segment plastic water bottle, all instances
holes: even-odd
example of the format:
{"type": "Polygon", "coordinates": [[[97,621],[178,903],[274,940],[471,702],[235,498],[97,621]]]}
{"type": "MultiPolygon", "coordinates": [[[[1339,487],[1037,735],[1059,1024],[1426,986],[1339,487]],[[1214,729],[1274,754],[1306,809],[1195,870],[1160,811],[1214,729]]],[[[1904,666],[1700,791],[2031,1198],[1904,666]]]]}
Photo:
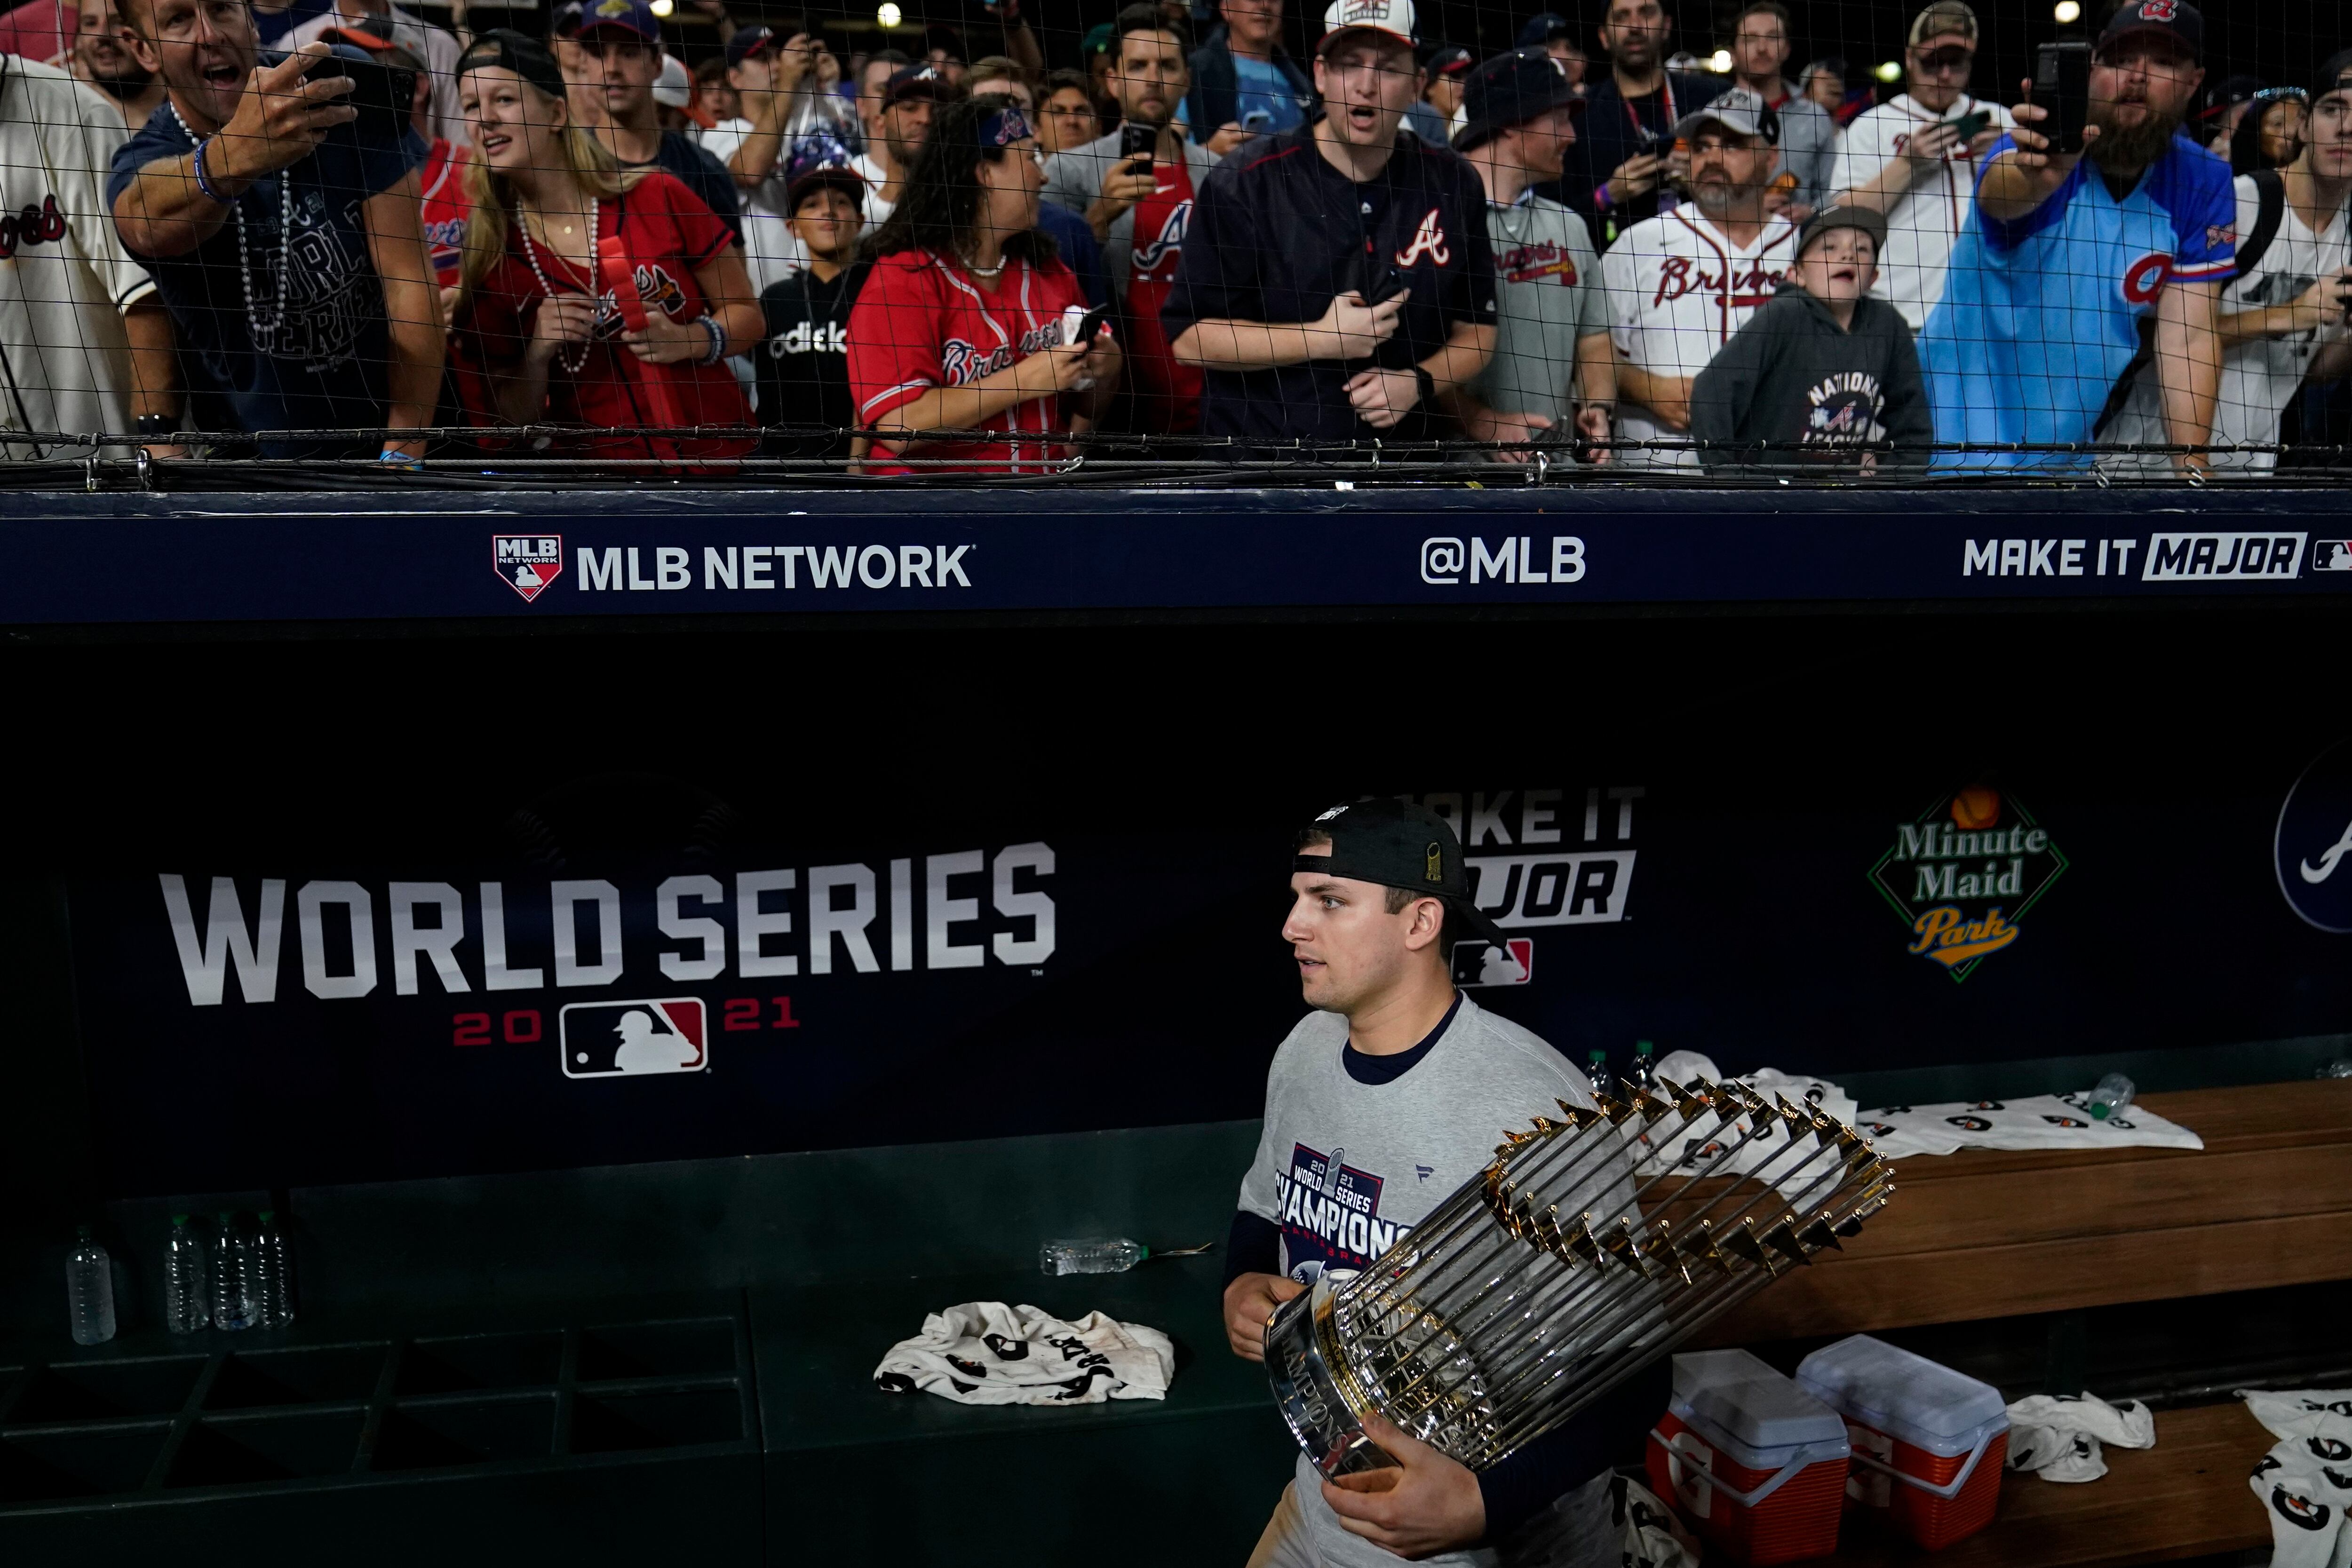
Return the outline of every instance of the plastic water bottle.
{"type": "Polygon", "coordinates": [[[115,1336],[116,1322],[110,1256],[92,1238],[89,1226],[79,1228],[78,1241],[68,1260],[68,1282],[72,1339],[80,1346],[105,1343],[115,1336]]]}
{"type": "Polygon", "coordinates": [[[1611,1087],[1608,1052],[1603,1049],[1594,1048],[1588,1052],[1587,1075],[1594,1094],[1609,1093],[1611,1087]]]}
{"type": "Polygon", "coordinates": [[[1040,1248],[1040,1271],[1048,1276],[1080,1274],[1103,1274],[1127,1271],[1152,1255],[1149,1248],[1128,1239],[1090,1238],[1045,1241],[1040,1248]]]}
{"type": "Polygon", "coordinates": [[[255,1322],[253,1290],[255,1278],[253,1240],[237,1228],[233,1213],[223,1210],[218,1217],[218,1236],[211,1275],[213,1326],[225,1332],[243,1331],[255,1322]]]}
{"type": "Polygon", "coordinates": [[[2315,1079],[2352,1079],[2352,1058],[2338,1058],[2328,1062],[2318,1069],[2315,1074],[2315,1079]]]}
{"type": "Polygon", "coordinates": [[[200,1332],[210,1325],[212,1313],[207,1298],[205,1249],[200,1238],[191,1227],[189,1215],[172,1216],[173,1229],[167,1241],[165,1262],[165,1324],[170,1333],[185,1335],[200,1332]]]}
{"type": "Polygon", "coordinates": [[[254,1294],[257,1323],[265,1327],[283,1327],[295,1320],[291,1247],[273,1211],[260,1211],[254,1243],[257,1270],[254,1294]]]}
{"type": "Polygon", "coordinates": [[[2088,1097],[2087,1107],[2094,1120],[2105,1120],[2128,1110],[2136,1097],[2136,1086],[2131,1079],[2120,1073],[2108,1073],[2100,1080],[2088,1097]]]}
{"type": "Polygon", "coordinates": [[[1627,1081],[1645,1093],[1654,1089],[1657,1081],[1654,1043],[1648,1040],[1636,1040],[1633,1059],[1627,1071],[1627,1081]]]}

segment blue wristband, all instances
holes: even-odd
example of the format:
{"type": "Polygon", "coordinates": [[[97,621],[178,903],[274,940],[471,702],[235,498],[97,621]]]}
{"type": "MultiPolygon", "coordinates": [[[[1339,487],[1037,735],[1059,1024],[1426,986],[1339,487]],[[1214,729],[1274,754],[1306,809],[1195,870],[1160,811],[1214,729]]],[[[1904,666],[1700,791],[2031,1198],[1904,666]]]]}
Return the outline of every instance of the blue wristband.
{"type": "Polygon", "coordinates": [[[195,181],[201,192],[206,198],[225,206],[230,204],[230,199],[218,193],[207,179],[205,164],[205,155],[210,138],[197,143],[194,152],[193,168],[195,181]]]}
{"type": "Polygon", "coordinates": [[[710,349],[699,362],[706,365],[715,365],[724,358],[725,334],[712,315],[706,313],[697,318],[697,323],[705,329],[710,340],[710,349]]]}
{"type": "Polygon", "coordinates": [[[422,459],[401,451],[391,445],[386,445],[380,454],[379,462],[383,466],[418,472],[423,471],[424,465],[422,459]]]}

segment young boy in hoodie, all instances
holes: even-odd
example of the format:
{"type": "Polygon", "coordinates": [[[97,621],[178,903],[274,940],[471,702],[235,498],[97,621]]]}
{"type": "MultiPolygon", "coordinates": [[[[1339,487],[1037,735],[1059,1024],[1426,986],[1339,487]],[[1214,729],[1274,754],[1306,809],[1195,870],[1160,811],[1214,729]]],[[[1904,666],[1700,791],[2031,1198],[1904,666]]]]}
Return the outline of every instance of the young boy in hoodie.
{"type": "Polygon", "coordinates": [[[1867,475],[1885,461],[1907,467],[1924,466],[1935,434],[1910,328],[1895,308],[1870,296],[1885,233],[1884,216],[1867,209],[1838,205],[1815,214],[1801,232],[1798,259],[1769,304],[1740,329],[1695,380],[1690,429],[1706,468],[1719,471],[1742,465],[1783,468],[1834,465],[1867,475]]]}

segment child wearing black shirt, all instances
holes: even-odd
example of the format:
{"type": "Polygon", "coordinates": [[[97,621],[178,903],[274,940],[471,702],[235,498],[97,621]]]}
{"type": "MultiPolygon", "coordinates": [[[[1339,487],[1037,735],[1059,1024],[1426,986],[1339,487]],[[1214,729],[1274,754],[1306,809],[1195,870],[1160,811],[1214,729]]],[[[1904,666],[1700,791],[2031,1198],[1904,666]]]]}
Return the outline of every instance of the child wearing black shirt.
{"type": "Polygon", "coordinates": [[[771,430],[764,450],[782,456],[835,457],[848,455],[856,421],[846,371],[847,322],[868,268],[852,263],[862,229],[863,179],[845,164],[822,163],[791,172],[787,191],[788,225],[808,255],[806,268],[765,288],[761,297],[768,336],[755,353],[759,420],[771,430]]]}

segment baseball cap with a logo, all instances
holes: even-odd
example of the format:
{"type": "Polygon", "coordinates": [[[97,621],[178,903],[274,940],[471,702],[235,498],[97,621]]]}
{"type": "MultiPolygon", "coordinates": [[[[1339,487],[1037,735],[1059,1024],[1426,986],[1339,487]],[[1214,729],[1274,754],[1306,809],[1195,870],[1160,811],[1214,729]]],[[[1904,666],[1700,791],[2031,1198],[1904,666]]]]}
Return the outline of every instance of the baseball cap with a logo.
{"type": "Polygon", "coordinates": [[[2202,61],[2203,23],[2201,14],[2186,0],[2129,0],[2112,15],[2099,35],[2096,50],[2102,54],[2121,38],[2136,34],[2159,33],[2179,42],[2192,60],[2202,61]]]}
{"type": "Polygon", "coordinates": [[[1962,0],[1937,0],[1916,14],[1909,30],[1908,44],[1916,48],[1934,38],[1955,36],[1963,38],[1970,48],[1974,48],[1979,40],[1979,25],[1972,8],[1962,0]]]}
{"type": "Polygon", "coordinates": [[[1710,122],[1718,124],[1738,135],[1761,137],[1768,145],[1778,147],[1780,137],[1780,117],[1755,90],[1735,87],[1723,92],[1704,107],[1682,117],[1672,129],[1671,138],[1683,141],[1695,135],[1700,127],[1710,122]]]}
{"type": "Polygon", "coordinates": [[[584,0],[579,32],[584,37],[607,29],[625,31],[647,41],[659,42],[662,37],[659,21],[648,0],[584,0]]]}
{"type": "Polygon", "coordinates": [[[1507,940],[1494,920],[1473,903],[1471,880],[1458,837],[1444,819],[1424,808],[1383,797],[1339,805],[1322,813],[1299,835],[1302,844],[1318,834],[1329,840],[1330,854],[1295,854],[1294,871],[1370,883],[1444,900],[1450,921],[1460,920],[1459,934],[1501,946],[1507,940]]]}
{"type": "Polygon", "coordinates": [[[1558,62],[1540,47],[1524,47],[1484,62],[1467,79],[1463,101],[1464,121],[1450,142],[1457,152],[1472,148],[1558,107],[1581,110],[1585,105],[1558,62]]]}
{"type": "Polygon", "coordinates": [[[1333,0],[1325,12],[1325,28],[1318,52],[1329,48],[1342,36],[1358,31],[1372,32],[1412,47],[1416,42],[1417,19],[1412,0],[1333,0]]]}

